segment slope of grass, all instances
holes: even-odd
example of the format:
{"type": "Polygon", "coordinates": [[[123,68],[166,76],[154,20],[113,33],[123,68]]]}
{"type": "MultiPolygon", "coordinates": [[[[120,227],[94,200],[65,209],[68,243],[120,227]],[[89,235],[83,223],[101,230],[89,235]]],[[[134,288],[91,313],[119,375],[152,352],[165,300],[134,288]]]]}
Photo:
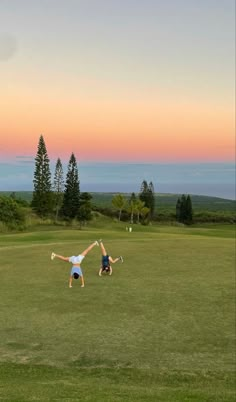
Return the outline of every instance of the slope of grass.
{"type": "Polygon", "coordinates": [[[194,401],[230,402],[235,400],[234,385],[235,354],[235,320],[234,279],[235,243],[230,226],[215,229],[211,227],[200,228],[156,227],[136,227],[132,233],[126,232],[123,224],[108,224],[103,227],[89,228],[85,230],[52,230],[0,236],[0,289],[1,301],[0,324],[0,401],[87,401],[91,402],[194,401]],[[101,236],[111,256],[124,255],[124,264],[115,263],[112,276],[99,277],[100,251],[97,246],[86,257],[82,265],[85,278],[85,288],[81,288],[78,281],[74,281],[73,289],[67,288],[70,265],[58,260],[50,261],[51,250],[63,255],[78,254],[93,240],[101,236]]]}

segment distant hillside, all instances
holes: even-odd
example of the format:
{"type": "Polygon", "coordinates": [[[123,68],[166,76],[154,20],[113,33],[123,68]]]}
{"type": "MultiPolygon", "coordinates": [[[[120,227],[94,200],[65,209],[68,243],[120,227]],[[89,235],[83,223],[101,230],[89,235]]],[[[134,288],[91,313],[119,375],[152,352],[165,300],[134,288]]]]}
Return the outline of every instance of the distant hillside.
{"type": "MultiPolygon", "coordinates": [[[[192,202],[194,210],[222,211],[236,211],[236,200],[229,200],[216,197],[212,197],[197,195],[191,195],[192,202]]],[[[157,193],[155,197],[156,201],[156,207],[159,211],[165,209],[175,210],[177,199],[183,194],[161,194],[157,193]]],[[[93,197],[93,202],[96,206],[101,207],[107,207],[111,206],[111,201],[113,197],[116,193],[91,193],[93,197]]],[[[129,199],[130,195],[126,193],[122,194],[129,199]]]]}
{"type": "MultiPolygon", "coordinates": [[[[236,201],[215,197],[206,196],[198,195],[191,195],[190,193],[194,211],[219,211],[236,212],[236,201]]],[[[158,193],[156,196],[156,207],[159,212],[165,210],[174,211],[178,197],[182,194],[162,194],[158,193]]],[[[109,208],[113,205],[111,203],[113,196],[118,193],[90,193],[93,197],[92,201],[94,205],[98,207],[109,208]]],[[[16,191],[15,194],[16,198],[20,198],[29,202],[31,202],[32,198],[32,192],[28,191],[16,191]]],[[[13,192],[9,192],[0,192],[0,195],[5,195],[9,196],[13,192]]],[[[125,193],[123,194],[128,200],[131,194],[125,193]]]]}

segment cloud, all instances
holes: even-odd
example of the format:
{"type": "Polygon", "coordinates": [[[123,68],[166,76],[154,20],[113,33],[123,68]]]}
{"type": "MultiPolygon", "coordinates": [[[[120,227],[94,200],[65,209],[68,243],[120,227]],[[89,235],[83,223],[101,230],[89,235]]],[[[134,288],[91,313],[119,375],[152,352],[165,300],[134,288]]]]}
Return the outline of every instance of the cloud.
{"type": "Polygon", "coordinates": [[[17,39],[13,35],[6,33],[0,33],[0,61],[7,61],[13,57],[17,51],[18,47],[17,39]]]}
{"type": "Polygon", "coordinates": [[[34,156],[28,155],[16,155],[16,157],[15,155],[16,159],[34,159],[34,156]]]}
{"type": "Polygon", "coordinates": [[[15,157],[16,159],[16,163],[29,164],[34,164],[35,162],[35,158],[33,156],[29,156],[25,155],[26,156],[20,155],[15,157]]]}

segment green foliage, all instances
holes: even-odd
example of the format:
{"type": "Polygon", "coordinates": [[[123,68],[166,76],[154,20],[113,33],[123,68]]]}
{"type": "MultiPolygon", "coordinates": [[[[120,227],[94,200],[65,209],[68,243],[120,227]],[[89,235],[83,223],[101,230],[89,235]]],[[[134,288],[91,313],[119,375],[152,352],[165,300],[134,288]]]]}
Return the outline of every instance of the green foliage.
{"type": "Polygon", "coordinates": [[[117,209],[118,211],[118,218],[119,222],[121,220],[121,216],[122,210],[124,210],[126,205],[126,201],[125,197],[121,194],[116,194],[112,199],[112,203],[113,207],[117,209]]]}
{"type": "Polygon", "coordinates": [[[181,222],[181,201],[179,197],[176,204],[176,220],[179,222],[181,222]]]}
{"type": "Polygon", "coordinates": [[[176,220],[181,223],[186,224],[191,224],[193,221],[193,214],[191,198],[188,194],[187,198],[184,194],[180,197],[182,198],[178,198],[176,206],[176,220]]]}
{"type": "Polygon", "coordinates": [[[139,196],[139,198],[143,203],[144,201],[144,206],[149,209],[149,219],[153,219],[155,210],[155,196],[153,183],[151,182],[148,184],[146,180],[143,180],[142,184],[141,185],[139,196]]]}
{"type": "Polygon", "coordinates": [[[130,224],[134,223],[134,215],[136,218],[136,223],[140,223],[140,216],[142,219],[142,223],[144,224],[148,224],[149,222],[148,216],[150,212],[150,208],[146,207],[144,201],[141,201],[141,199],[136,197],[136,196],[133,192],[128,202],[128,207],[127,205],[126,210],[130,215],[130,224]]]}
{"type": "Polygon", "coordinates": [[[201,210],[203,211],[198,211],[194,213],[194,222],[197,223],[222,223],[235,224],[236,222],[236,215],[232,213],[229,211],[207,211],[201,210]]]}
{"type": "Polygon", "coordinates": [[[32,200],[33,192],[31,191],[17,191],[13,192],[7,191],[0,191],[0,195],[6,196],[10,196],[9,197],[14,193],[17,200],[21,200],[25,202],[27,202],[27,204],[31,204],[32,200]]]}
{"type": "Polygon", "coordinates": [[[186,211],[186,224],[192,224],[193,222],[193,212],[192,203],[190,195],[187,195],[186,202],[186,207],[185,205],[186,211]]]}
{"type": "Polygon", "coordinates": [[[149,208],[149,211],[151,219],[153,219],[155,210],[155,193],[154,186],[152,182],[150,182],[148,187],[149,195],[149,205],[146,205],[147,208],[149,208]]]}
{"type": "Polygon", "coordinates": [[[86,222],[91,220],[92,218],[92,205],[91,203],[92,195],[87,192],[84,192],[80,194],[80,206],[77,217],[81,224],[81,225],[85,225],[86,222]]]}
{"type": "Polygon", "coordinates": [[[134,215],[136,211],[136,208],[137,198],[135,194],[136,193],[132,193],[130,199],[128,200],[128,204],[126,208],[127,211],[130,215],[130,223],[133,224],[134,222],[134,215]]]}
{"type": "Polygon", "coordinates": [[[80,186],[78,170],[76,159],[74,154],[72,153],[69,161],[67,173],[66,177],[66,181],[63,201],[61,211],[62,215],[69,220],[74,218],[78,215],[80,204],[80,186]]]}
{"type": "MultiPolygon", "coordinates": [[[[194,208],[194,217],[196,211],[226,212],[230,212],[235,214],[236,210],[236,201],[215,197],[204,196],[198,195],[191,195],[192,204],[194,208]]],[[[177,201],[180,195],[176,194],[169,194],[155,193],[155,214],[164,211],[168,211],[175,214],[175,210],[177,201]]],[[[91,193],[93,197],[93,204],[99,207],[111,207],[112,203],[111,204],[112,198],[118,193],[91,193]]],[[[129,201],[131,195],[128,193],[121,193],[127,199],[125,200],[129,201]]]]}
{"type": "Polygon", "coordinates": [[[183,194],[180,199],[180,211],[179,222],[184,223],[187,221],[187,217],[186,202],[186,198],[185,194],[183,194]]]}
{"type": "MultiPolygon", "coordinates": [[[[191,195],[192,204],[194,208],[194,223],[212,222],[227,223],[236,223],[236,201],[214,197],[194,195],[191,195]]],[[[155,194],[155,203],[156,207],[153,222],[171,222],[174,224],[176,220],[176,206],[179,196],[176,194],[163,194],[155,194]]],[[[92,210],[100,212],[111,217],[115,217],[114,211],[112,207],[112,198],[118,193],[91,193],[93,199],[92,206],[92,210]]],[[[32,192],[26,191],[18,192],[17,190],[16,195],[17,199],[16,200],[18,203],[18,199],[30,203],[32,199],[32,192]]],[[[128,203],[130,198],[130,194],[126,193],[122,194],[128,203]]],[[[10,196],[11,192],[5,191],[1,191],[0,195],[10,196]]],[[[127,212],[127,221],[130,220],[130,213],[127,212]]],[[[123,210],[122,217],[125,215],[123,210]]]]}
{"type": "Polygon", "coordinates": [[[34,189],[32,203],[32,207],[37,214],[42,217],[48,215],[52,210],[52,201],[53,203],[51,188],[51,175],[49,163],[50,163],[48,156],[44,139],[42,134],[39,139],[38,149],[37,154],[35,160],[35,166],[34,179],[33,181],[34,185],[34,189]]]}
{"type": "Polygon", "coordinates": [[[25,213],[23,208],[19,206],[17,202],[11,197],[8,197],[0,196],[0,221],[2,225],[1,228],[2,231],[5,231],[4,228],[15,230],[23,229],[25,225],[25,213]]]}
{"type": "Polygon", "coordinates": [[[29,202],[26,201],[28,200],[23,199],[19,197],[19,199],[16,192],[12,192],[9,196],[19,205],[23,207],[27,207],[29,206],[29,202]]]}
{"type": "Polygon", "coordinates": [[[59,211],[61,208],[63,203],[64,189],[64,182],[63,169],[62,164],[60,158],[58,158],[56,163],[54,177],[54,181],[53,185],[54,195],[53,193],[54,199],[54,204],[56,220],[57,222],[59,211]]]}

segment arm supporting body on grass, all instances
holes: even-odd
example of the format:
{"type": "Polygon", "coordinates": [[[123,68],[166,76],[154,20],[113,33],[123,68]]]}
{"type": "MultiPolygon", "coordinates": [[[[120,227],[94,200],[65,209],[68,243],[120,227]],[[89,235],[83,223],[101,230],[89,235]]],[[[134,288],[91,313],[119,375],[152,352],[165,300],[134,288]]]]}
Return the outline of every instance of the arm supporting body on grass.
{"type": "Polygon", "coordinates": [[[78,279],[76,278],[80,277],[81,283],[81,287],[84,287],[84,278],[82,273],[81,266],[80,266],[82,261],[87,254],[93,247],[97,245],[98,247],[98,242],[96,241],[90,245],[81,253],[76,256],[66,257],[53,253],[52,252],[51,259],[57,258],[66,262],[71,262],[73,265],[71,273],[69,279],[69,286],[71,289],[72,285],[73,278],[78,279]],[[78,268],[77,270],[78,272],[72,270],[77,267],[78,268]]]}
{"type": "MultiPolygon", "coordinates": [[[[74,276],[70,275],[69,280],[69,287],[72,288],[72,283],[73,277],[74,276]]],[[[81,287],[84,287],[84,279],[83,275],[80,275],[81,285],[81,287]]]]}

